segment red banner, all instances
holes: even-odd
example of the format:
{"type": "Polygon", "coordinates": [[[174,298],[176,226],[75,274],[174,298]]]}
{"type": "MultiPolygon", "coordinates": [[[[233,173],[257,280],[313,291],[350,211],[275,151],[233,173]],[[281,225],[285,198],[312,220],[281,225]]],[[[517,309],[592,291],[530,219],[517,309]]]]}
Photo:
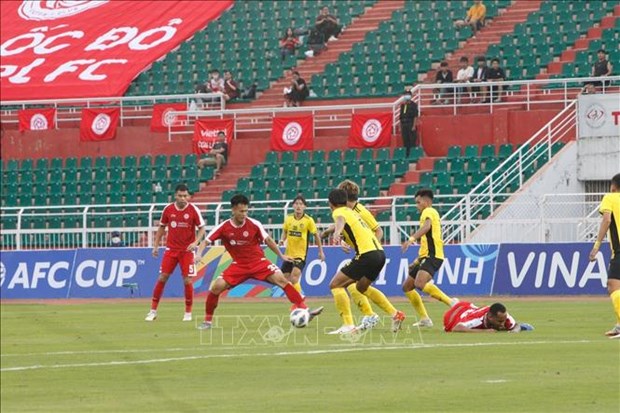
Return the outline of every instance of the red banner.
{"type": "Polygon", "coordinates": [[[46,109],[40,108],[42,109],[27,109],[18,111],[19,123],[19,131],[23,132],[27,130],[42,130],[55,129],[56,127],[55,121],[56,109],[50,108],[46,109]]]}
{"type": "Polygon", "coordinates": [[[163,104],[157,104],[153,106],[153,110],[151,122],[151,131],[156,132],[167,132],[169,124],[172,130],[177,130],[182,129],[181,122],[187,119],[187,117],[183,115],[179,116],[174,116],[170,115],[170,112],[177,111],[184,111],[188,109],[185,103],[165,103],[163,104]]]}
{"type": "Polygon", "coordinates": [[[99,97],[122,96],[133,79],[146,68],[217,18],[232,5],[234,1],[113,1],[103,0],[81,1],[59,1],[23,0],[1,2],[0,32],[2,64],[0,84],[3,101],[89,97],[99,97]]]}
{"type": "Polygon", "coordinates": [[[101,109],[82,109],[82,114],[80,128],[80,141],[96,141],[111,140],[116,137],[116,131],[120,116],[120,108],[101,109]]]}
{"type": "Polygon", "coordinates": [[[234,133],[234,119],[225,119],[223,120],[197,120],[194,127],[193,148],[194,153],[199,154],[209,153],[217,139],[218,133],[222,131],[226,133],[226,141],[228,145],[228,156],[230,156],[231,150],[231,145],[234,133]]]}
{"type": "Polygon", "coordinates": [[[308,116],[286,117],[273,118],[271,138],[271,149],[278,151],[288,151],[313,150],[313,116],[308,116]]]}
{"type": "Polygon", "coordinates": [[[383,114],[353,114],[348,143],[349,148],[362,148],[385,147],[390,145],[392,130],[392,113],[385,113],[383,114]]]}

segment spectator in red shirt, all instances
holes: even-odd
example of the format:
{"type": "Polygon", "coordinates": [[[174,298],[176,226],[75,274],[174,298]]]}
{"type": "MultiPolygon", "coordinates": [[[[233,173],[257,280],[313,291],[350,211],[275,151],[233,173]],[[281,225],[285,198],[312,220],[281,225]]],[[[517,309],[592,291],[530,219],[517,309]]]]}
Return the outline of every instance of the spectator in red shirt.
{"type": "Polygon", "coordinates": [[[227,70],[224,74],[224,94],[223,96],[226,102],[235,99],[239,96],[239,87],[237,83],[233,79],[231,71],[227,70]]]}
{"type": "Polygon", "coordinates": [[[300,45],[300,41],[295,35],[293,28],[288,28],[283,36],[280,41],[281,58],[283,62],[287,56],[295,54],[295,49],[300,45]]]}
{"type": "Polygon", "coordinates": [[[220,76],[219,70],[213,70],[210,74],[210,78],[206,85],[206,89],[208,93],[224,93],[225,87],[224,80],[220,76]]]}

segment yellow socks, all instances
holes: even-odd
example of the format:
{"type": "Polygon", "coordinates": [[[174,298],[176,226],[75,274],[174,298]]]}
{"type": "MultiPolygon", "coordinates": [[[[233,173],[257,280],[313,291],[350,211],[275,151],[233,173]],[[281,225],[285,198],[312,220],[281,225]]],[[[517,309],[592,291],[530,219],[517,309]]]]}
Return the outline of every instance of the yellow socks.
{"type": "Polygon", "coordinates": [[[617,324],[620,325],[620,289],[616,290],[610,294],[610,295],[617,319],[617,324]]]}
{"type": "Polygon", "coordinates": [[[298,283],[293,283],[293,288],[294,286],[295,290],[301,294],[302,292],[302,288],[300,282],[296,282],[298,283]]]}
{"type": "Polygon", "coordinates": [[[395,314],[397,310],[396,309],[387,298],[381,291],[371,286],[369,286],[364,295],[370,299],[374,303],[377,305],[384,311],[391,316],[395,314]]]}
{"type": "Polygon", "coordinates": [[[428,315],[420,294],[414,289],[405,293],[405,294],[420,317],[421,319],[428,318],[428,315]]]}
{"type": "Polygon", "coordinates": [[[333,295],[336,307],[343,321],[343,325],[354,325],[353,320],[350,304],[349,296],[348,295],[344,288],[335,288],[331,290],[333,295]]]}
{"type": "Polygon", "coordinates": [[[374,314],[368,298],[357,290],[355,283],[348,285],[347,289],[353,301],[358,307],[364,316],[369,316],[374,314]]]}
{"type": "Polygon", "coordinates": [[[428,294],[434,298],[440,301],[449,306],[450,306],[450,303],[451,299],[444,293],[434,284],[428,281],[422,290],[422,291],[428,294]]]}

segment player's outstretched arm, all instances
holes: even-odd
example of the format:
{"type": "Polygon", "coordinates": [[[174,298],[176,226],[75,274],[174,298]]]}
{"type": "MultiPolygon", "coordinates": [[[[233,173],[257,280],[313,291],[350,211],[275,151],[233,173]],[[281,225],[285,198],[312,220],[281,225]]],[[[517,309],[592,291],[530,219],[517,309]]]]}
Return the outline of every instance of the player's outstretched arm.
{"type": "Polygon", "coordinates": [[[458,323],[451,331],[454,332],[475,333],[494,333],[497,331],[493,329],[475,329],[469,328],[462,324],[463,323],[458,323]]]}
{"type": "Polygon", "coordinates": [[[276,253],[278,257],[284,261],[293,262],[294,260],[290,257],[283,254],[280,250],[278,246],[275,242],[271,237],[267,237],[266,239],[265,237],[265,242],[270,249],[275,253],[276,253]]]}
{"type": "Polygon", "coordinates": [[[196,240],[190,244],[187,248],[188,251],[191,251],[195,249],[200,244],[202,239],[204,238],[206,231],[206,227],[204,226],[199,229],[197,236],[196,234],[196,240]]]}
{"type": "Polygon", "coordinates": [[[330,226],[324,231],[320,233],[319,237],[323,239],[327,239],[333,233],[335,229],[335,225],[334,224],[330,224],[330,226]]]}
{"type": "Polygon", "coordinates": [[[426,219],[424,223],[420,229],[410,236],[409,240],[408,240],[403,243],[402,247],[402,251],[405,252],[411,244],[415,243],[431,229],[431,221],[430,219],[426,219]]]}

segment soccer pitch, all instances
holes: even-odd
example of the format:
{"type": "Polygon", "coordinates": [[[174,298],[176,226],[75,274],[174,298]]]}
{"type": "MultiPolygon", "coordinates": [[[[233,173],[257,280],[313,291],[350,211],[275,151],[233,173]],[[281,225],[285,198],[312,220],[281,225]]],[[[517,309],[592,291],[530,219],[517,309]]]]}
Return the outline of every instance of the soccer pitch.
{"type": "MultiPolygon", "coordinates": [[[[143,321],[149,305],[147,300],[79,302],[68,304],[1,304],[1,412],[238,412],[261,411],[294,412],[412,412],[618,412],[620,405],[620,342],[602,336],[614,323],[611,303],[605,298],[574,298],[560,300],[501,298],[516,319],[534,324],[536,331],[517,334],[443,334],[440,324],[445,306],[433,301],[427,305],[436,327],[421,331],[410,328],[413,311],[408,303],[400,300],[397,306],[407,312],[406,328],[395,336],[389,330],[388,317],[383,325],[367,334],[342,337],[323,333],[340,325],[332,300],[309,300],[312,305],[324,304],[327,310],[306,329],[289,330],[287,302],[222,299],[216,315],[218,325],[212,332],[196,331],[194,322],[182,323],[182,302],[163,299],[157,320],[151,324],[143,321]]],[[[201,319],[203,299],[197,300],[193,314],[201,319]]],[[[476,304],[491,304],[496,298],[475,299],[476,304]]]]}

